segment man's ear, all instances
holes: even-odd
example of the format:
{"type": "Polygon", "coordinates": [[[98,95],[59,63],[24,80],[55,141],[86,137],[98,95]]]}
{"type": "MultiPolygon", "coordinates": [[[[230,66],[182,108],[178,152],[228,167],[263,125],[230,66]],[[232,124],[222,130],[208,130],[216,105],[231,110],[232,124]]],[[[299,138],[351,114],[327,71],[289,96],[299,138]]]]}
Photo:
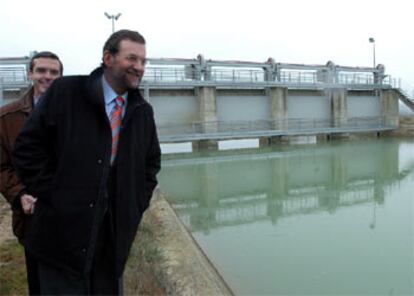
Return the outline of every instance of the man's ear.
{"type": "Polygon", "coordinates": [[[103,54],[103,63],[104,63],[106,67],[110,67],[112,64],[113,59],[113,55],[107,50],[105,50],[103,54]]]}

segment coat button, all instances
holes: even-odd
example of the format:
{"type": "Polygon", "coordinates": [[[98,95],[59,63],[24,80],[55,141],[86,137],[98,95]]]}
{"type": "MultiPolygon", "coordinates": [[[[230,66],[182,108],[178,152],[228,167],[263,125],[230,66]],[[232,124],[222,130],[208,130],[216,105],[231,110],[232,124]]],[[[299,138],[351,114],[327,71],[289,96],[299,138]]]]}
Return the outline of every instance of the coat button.
{"type": "Polygon", "coordinates": [[[82,251],[84,253],[86,253],[86,248],[82,248],[81,252],[82,251]]]}
{"type": "Polygon", "coordinates": [[[90,208],[93,208],[94,207],[94,203],[92,201],[89,205],[90,208]]]}
{"type": "Polygon", "coordinates": [[[100,157],[97,161],[98,164],[102,164],[103,162],[103,161],[100,157]]]}

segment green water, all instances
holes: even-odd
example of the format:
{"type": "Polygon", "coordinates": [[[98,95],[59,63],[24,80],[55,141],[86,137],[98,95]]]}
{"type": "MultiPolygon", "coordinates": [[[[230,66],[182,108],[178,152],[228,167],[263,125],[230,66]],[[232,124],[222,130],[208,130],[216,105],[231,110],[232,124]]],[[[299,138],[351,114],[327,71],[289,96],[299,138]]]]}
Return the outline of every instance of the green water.
{"type": "Polygon", "coordinates": [[[414,295],[414,141],[390,139],[375,139],[367,141],[333,142],[317,145],[275,147],[270,149],[257,149],[171,156],[164,157],[160,183],[179,216],[204,251],[236,295],[414,295]]]}

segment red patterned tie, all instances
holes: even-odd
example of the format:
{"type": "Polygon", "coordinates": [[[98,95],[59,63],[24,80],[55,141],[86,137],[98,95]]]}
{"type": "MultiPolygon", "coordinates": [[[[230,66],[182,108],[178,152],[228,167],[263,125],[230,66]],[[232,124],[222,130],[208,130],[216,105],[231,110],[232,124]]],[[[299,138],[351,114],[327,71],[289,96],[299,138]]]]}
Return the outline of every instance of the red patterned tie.
{"type": "Polygon", "coordinates": [[[111,164],[113,163],[117,152],[118,143],[120,131],[120,129],[122,121],[122,112],[124,101],[123,97],[119,96],[115,99],[115,105],[111,113],[110,119],[112,134],[112,143],[111,160],[111,164]]]}

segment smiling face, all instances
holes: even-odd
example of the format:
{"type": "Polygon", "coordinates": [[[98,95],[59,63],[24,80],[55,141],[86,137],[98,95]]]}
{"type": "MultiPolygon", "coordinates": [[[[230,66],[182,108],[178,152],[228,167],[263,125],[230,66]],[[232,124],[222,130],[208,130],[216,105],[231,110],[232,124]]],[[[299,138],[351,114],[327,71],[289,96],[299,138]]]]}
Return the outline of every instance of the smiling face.
{"type": "Polygon", "coordinates": [[[32,81],[34,90],[34,97],[38,97],[44,94],[44,93],[51,84],[53,80],[61,76],[61,70],[60,64],[58,60],[51,58],[47,58],[41,57],[33,60],[33,69],[28,72],[28,78],[32,81]]]}
{"type": "Polygon", "coordinates": [[[119,45],[119,49],[117,53],[113,54],[106,50],[103,55],[103,61],[106,67],[104,74],[106,79],[115,92],[119,94],[122,94],[128,90],[137,88],[144,74],[146,59],[146,49],[144,44],[143,44],[126,39],[121,41],[119,45]]]}

